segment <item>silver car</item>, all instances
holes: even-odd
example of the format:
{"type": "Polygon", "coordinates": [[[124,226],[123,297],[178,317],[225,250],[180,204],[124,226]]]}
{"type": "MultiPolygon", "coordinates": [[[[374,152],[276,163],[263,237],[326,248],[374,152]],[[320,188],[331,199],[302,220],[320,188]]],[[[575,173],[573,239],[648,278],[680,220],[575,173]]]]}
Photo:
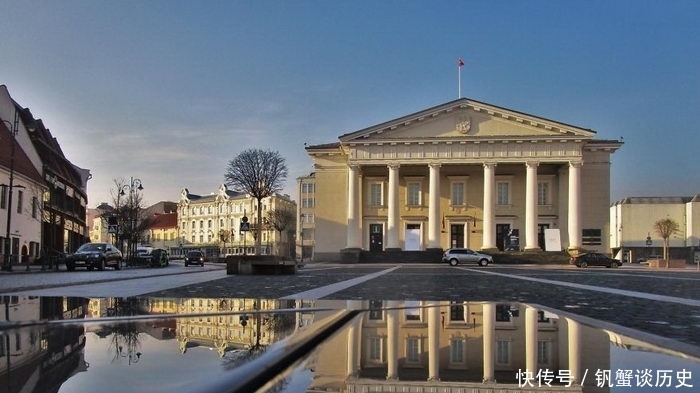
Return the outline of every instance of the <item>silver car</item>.
{"type": "Polygon", "coordinates": [[[478,263],[479,266],[486,266],[490,263],[493,263],[493,257],[489,255],[477,252],[467,248],[450,248],[445,251],[442,258],[443,263],[447,262],[452,266],[465,263],[478,263]]]}

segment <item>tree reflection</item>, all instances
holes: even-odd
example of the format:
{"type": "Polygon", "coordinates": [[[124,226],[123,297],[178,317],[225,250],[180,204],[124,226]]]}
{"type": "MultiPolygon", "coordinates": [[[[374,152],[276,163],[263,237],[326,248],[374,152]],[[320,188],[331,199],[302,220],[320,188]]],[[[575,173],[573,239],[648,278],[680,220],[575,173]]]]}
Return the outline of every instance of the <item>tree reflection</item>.
{"type": "MultiPolygon", "coordinates": [[[[110,347],[110,351],[114,350],[114,355],[112,362],[120,361],[124,358],[127,360],[129,365],[133,363],[138,363],[142,355],[139,329],[141,324],[133,321],[117,322],[111,327],[112,333],[110,347]]],[[[120,317],[125,316],[132,316],[144,314],[139,300],[134,298],[114,298],[113,301],[114,316],[120,317]]]]}

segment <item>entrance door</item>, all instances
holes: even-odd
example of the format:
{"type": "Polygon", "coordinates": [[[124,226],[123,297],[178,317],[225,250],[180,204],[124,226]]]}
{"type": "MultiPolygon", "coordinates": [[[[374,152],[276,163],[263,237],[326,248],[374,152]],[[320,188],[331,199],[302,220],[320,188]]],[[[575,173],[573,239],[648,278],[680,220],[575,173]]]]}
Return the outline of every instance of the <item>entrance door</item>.
{"type": "Polygon", "coordinates": [[[541,250],[545,250],[545,229],[549,229],[550,228],[550,224],[538,224],[538,245],[541,250]]]}
{"type": "Polygon", "coordinates": [[[509,240],[510,224],[496,224],[496,244],[498,249],[502,251],[506,248],[506,242],[509,240]]]}
{"type": "Polygon", "coordinates": [[[405,234],[405,245],[404,250],[409,251],[417,251],[421,249],[420,238],[420,232],[421,224],[407,224],[405,234]]]}
{"type": "Polygon", "coordinates": [[[370,248],[369,246],[370,251],[383,251],[383,228],[382,224],[369,224],[370,235],[370,248]]]}
{"type": "Polygon", "coordinates": [[[464,248],[465,246],[464,237],[465,239],[465,224],[450,224],[450,248],[464,248]]]}

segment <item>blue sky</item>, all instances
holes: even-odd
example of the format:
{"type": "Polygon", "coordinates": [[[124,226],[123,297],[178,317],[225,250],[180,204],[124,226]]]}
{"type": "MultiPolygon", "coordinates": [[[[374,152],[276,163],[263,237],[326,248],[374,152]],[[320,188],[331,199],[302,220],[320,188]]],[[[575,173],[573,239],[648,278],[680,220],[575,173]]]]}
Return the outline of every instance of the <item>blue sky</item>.
{"type": "Polygon", "coordinates": [[[612,200],[633,196],[693,195],[700,192],[700,176],[696,159],[700,141],[697,113],[700,109],[700,1],[666,1],[302,1],[0,1],[0,84],[6,84],[12,96],[46,123],[73,164],[92,170],[93,177],[88,186],[89,207],[112,201],[113,178],[141,178],[146,203],[178,199],[182,187],[199,194],[213,193],[222,182],[227,162],[250,146],[280,151],[290,169],[285,193],[294,192],[294,179],[313,170],[303,145],[336,142],[337,136],[456,99],[458,92],[456,60],[463,57],[462,96],[597,131],[599,139],[623,139],[625,144],[612,158],[612,200]]]}

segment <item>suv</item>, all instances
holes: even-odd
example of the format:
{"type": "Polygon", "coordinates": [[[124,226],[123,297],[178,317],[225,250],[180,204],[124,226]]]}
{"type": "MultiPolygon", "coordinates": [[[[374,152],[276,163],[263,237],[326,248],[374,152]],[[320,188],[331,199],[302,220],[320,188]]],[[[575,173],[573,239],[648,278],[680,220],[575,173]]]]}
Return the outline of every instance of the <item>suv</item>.
{"type": "Polygon", "coordinates": [[[450,248],[445,251],[442,258],[442,263],[449,263],[452,267],[462,263],[478,263],[479,266],[486,266],[490,263],[493,263],[493,256],[477,252],[467,248],[450,248]]]}
{"type": "Polygon", "coordinates": [[[67,270],[72,272],[77,267],[85,267],[89,270],[97,269],[103,270],[107,267],[112,267],[116,270],[121,269],[122,254],[114,245],[107,243],[86,243],[79,247],[76,252],[66,257],[65,262],[67,270]]]}
{"type": "Polygon", "coordinates": [[[206,259],[204,255],[201,251],[195,250],[193,251],[189,251],[186,255],[184,261],[186,267],[190,265],[191,264],[199,264],[200,266],[204,266],[204,263],[206,259]]]}

